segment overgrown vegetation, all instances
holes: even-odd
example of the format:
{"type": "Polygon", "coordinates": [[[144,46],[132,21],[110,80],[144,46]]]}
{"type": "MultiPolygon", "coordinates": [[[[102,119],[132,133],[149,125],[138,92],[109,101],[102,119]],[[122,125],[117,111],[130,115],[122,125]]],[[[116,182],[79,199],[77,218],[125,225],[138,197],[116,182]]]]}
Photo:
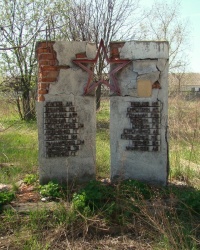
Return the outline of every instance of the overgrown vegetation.
{"type": "MultiPolygon", "coordinates": [[[[200,246],[200,168],[200,143],[199,135],[200,127],[199,100],[187,101],[178,97],[169,100],[169,113],[170,161],[171,169],[168,187],[155,187],[133,180],[128,180],[115,184],[109,182],[109,160],[110,156],[109,147],[109,101],[103,101],[101,110],[97,114],[98,121],[97,128],[97,181],[92,181],[82,186],[70,186],[69,190],[53,182],[43,186],[38,186],[37,161],[37,127],[35,122],[26,123],[16,119],[13,109],[8,105],[0,105],[0,124],[1,128],[0,149],[0,183],[10,184],[14,186],[17,181],[22,180],[28,185],[33,187],[37,193],[41,192],[41,197],[48,197],[52,200],[56,199],[55,208],[41,208],[40,203],[36,204],[35,210],[22,214],[11,204],[10,209],[3,210],[0,215],[0,245],[12,249],[118,249],[162,249],[171,250],[190,249],[197,250],[200,246]]],[[[14,189],[8,192],[0,192],[0,206],[13,200],[18,191],[14,189]]]]}

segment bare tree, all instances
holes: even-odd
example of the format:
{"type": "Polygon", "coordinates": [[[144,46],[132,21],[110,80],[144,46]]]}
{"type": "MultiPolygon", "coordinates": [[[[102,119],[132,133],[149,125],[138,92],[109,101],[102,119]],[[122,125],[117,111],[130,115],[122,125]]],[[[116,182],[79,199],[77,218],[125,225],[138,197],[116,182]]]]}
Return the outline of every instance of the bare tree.
{"type": "MultiPolygon", "coordinates": [[[[61,29],[62,36],[70,40],[85,41],[90,41],[95,42],[97,47],[102,38],[108,51],[109,42],[115,40],[122,40],[137,39],[139,34],[136,30],[140,21],[145,17],[142,14],[138,15],[140,9],[139,4],[139,0],[72,0],[70,6],[69,13],[63,13],[62,18],[62,23],[66,22],[65,29],[61,29]]],[[[104,73],[103,71],[106,67],[105,60],[104,56],[100,57],[95,69],[96,78],[101,79],[104,73]]],[[[100,106],[101,85],[96,89],[97,103],[97,110],[100,106]]]]}
{"type": "Polygon", "coordinates": [[[189,33],[188,26],[188,22],[183,21],[181,18],[181,2],[177,0],[173,0],[171,3],[161,0],[155,0],[151,8],[148,12],[146,20],[141,25],[141,29],[143,33],[145,39],[164,40],[169,41],[169,45],[170,49],[169,54],[169,70],[172,72],[183,72],[188,64],[187,55],[187,51],[189,47],[188,42],[189,33]]]}
{"type": "MultiPolygon", "coordinates": [[[[47,39],[51,38],[52,30],[57,30],[52,25],[52,15],[54,19],[54,24],[57,19],[56,12],[57,1],[43,0],[2,0],[0,3],[0,53],[1,51],[0,57],[1,73],[3,80],[0,87],[5,92],[10,93],[16,97],[13,99],[16,103],[21,119],[28,120],[35,117],[35,101],[33,97],[33,94],[36,89],[36,69],[35,46],[37,39],[47,39]]],[[[53,31],[54,37],[56,32],[57,31],[53,31]]]]}

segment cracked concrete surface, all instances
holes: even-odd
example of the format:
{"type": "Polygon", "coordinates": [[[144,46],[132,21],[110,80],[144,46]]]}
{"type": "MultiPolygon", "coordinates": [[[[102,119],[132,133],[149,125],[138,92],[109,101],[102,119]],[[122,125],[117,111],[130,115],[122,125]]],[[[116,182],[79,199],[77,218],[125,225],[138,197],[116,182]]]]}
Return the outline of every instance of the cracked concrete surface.
{"type": "Polygon", "coordinates": [[[45,95],[45,102],[37,103],[38,136],[39,140],[39,163],[40,183],[46,183],[51,180],[56,180],[61,183],[75,182],[82,182],[94,179],[96,174],[95,170],[96,146],[96,105],[94,96],[83,96],[84,88],[88,78],[88,74],[84,71],[75,65],[72,61],[77,53],[86,53],[88,58],[93,58],[96,54],[96,46],[93,44],[85,42],[61,42],[55,42],[54,47],[60,67],[61,66],[67,65],[71,67],[67,69],[61,69],[56,83],[50,84],[49,93],[45,95]],[[45,146],[44,142],[45,138],[44,123],[44,106],[46,102],[54,102],[56,101],[60,101],[64,103],[71,101],[76,108],[78,123],[84,125],[84,127],[78,129],[78,139],[84,141],[77,153],[77,156],[57,157],[45,158],[45,146]]]}
{"type": "MultiPolygon", "coordinates": [[[[166,140],[168,105],[168,42],[163,42],[145,41],[147,42],[129,41],[131,42],[126,42],[120,51],[120,57],[132,60],[132,63],[118,74],[117,79],[122,92],[122,96],[114,96],[110,98],[110,129],[111,151],[111,180],[120,179],[136,179],[156,184],[166,185],[169,170],[168,151],[168,140],[166,140]],[[132,128],[132,124],[127,116],[127,109],[131,107],[131,102],[146,103],[156,102],[158,101],[162,104],[160,108],[160,150],[155,152],[147,151],[139,151],[135,150],[127,151],[126,147],[132,144],[132,140],[122,140],[121,136],[125,128],[132,128]],[[161,88],[152,89],[151,95],[147,97],[139,97],[137,90],[137,83],[143,79],[143,83],[151,81],[152,86],[155,82],[159,82],[161,88]]],[[[139,121],[138,126],[143,121],[139,121]]],[[[146,135],[149,137],[150,132],[146,135]]],[[[151,115],[147,113],[148,117],[151,115]]],[[[131,119],[135,121],[135,118],[131,119]]]]}

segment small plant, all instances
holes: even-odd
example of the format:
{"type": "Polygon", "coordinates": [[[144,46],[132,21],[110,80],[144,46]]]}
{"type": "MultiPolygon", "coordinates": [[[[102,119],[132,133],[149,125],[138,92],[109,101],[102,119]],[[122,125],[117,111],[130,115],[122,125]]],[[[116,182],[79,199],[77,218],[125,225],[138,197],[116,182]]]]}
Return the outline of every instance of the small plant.
{"type": "Polygon", "coordinates": [[[2,191],[4,192],[0,192],[0,210],[1,210],[3,205],[7,204],[12,201],[15,197],[14,193],[10,191],[2,191]]]}
{"type": "Polygon", "coordinates": [[[30,174],[26,175],[24,179],[24,183],[29,184],[27,185],[35,184],[36,183],[38,178],[36,174],[30,174]]]}
{"type": "Polygon", "coordinates": [[[51,181],[49,183],[45,185],[41,185],[39,188],[41,196],[44,197],[57,198],[61,198],[63,196],[61,190],[61,186],[60,188],[59,184],[55,183],[51,181]]]}
{"type": "Polygon", "coordinates": [[[81,212],[89,211],[89,210],[93,211],[93,212],[103,208],[103,210],[106,210],[109,206],[110,208],[110,202],[112,202],[114,197],[114,191],[113,187],[109,186],[106,186],[100,182],[96,181],[90,181],[85,187],[84,189],[80,190],[80,192],[73,195],[72,203],[73,207],[81,212]]]}

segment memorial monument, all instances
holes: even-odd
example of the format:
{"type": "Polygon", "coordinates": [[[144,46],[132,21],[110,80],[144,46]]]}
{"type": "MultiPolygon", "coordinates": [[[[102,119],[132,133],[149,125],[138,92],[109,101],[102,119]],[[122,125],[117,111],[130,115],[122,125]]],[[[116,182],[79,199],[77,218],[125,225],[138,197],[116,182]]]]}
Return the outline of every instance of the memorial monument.
{"type": "Polygon", "coordinates": [[[110,90],[110,131],[111,165],[111,181],[127,179],[136,179],[157,184],[166,185],[169,167],[168,154],[167,122],[168,98],[168,42],[144,41],[110,42],[110,54],[106,50],[102,39],[97,50],[94,44],[83,42],[38,42],[36,52],[38,63],[38,95],[37,110],[39,147],[40,183],[46,183],[51,180],[56,180],[62,183],[70,182],[76,180],[81,182],[90,180],[95,178],[95,149],[96,129],[95,88],[100,84],[105,84],[110,90]],[[109,81],[102,79],[94,82],[94,67],[100,55],[105,58],[106,63],[110,64],[109,81]]]}

